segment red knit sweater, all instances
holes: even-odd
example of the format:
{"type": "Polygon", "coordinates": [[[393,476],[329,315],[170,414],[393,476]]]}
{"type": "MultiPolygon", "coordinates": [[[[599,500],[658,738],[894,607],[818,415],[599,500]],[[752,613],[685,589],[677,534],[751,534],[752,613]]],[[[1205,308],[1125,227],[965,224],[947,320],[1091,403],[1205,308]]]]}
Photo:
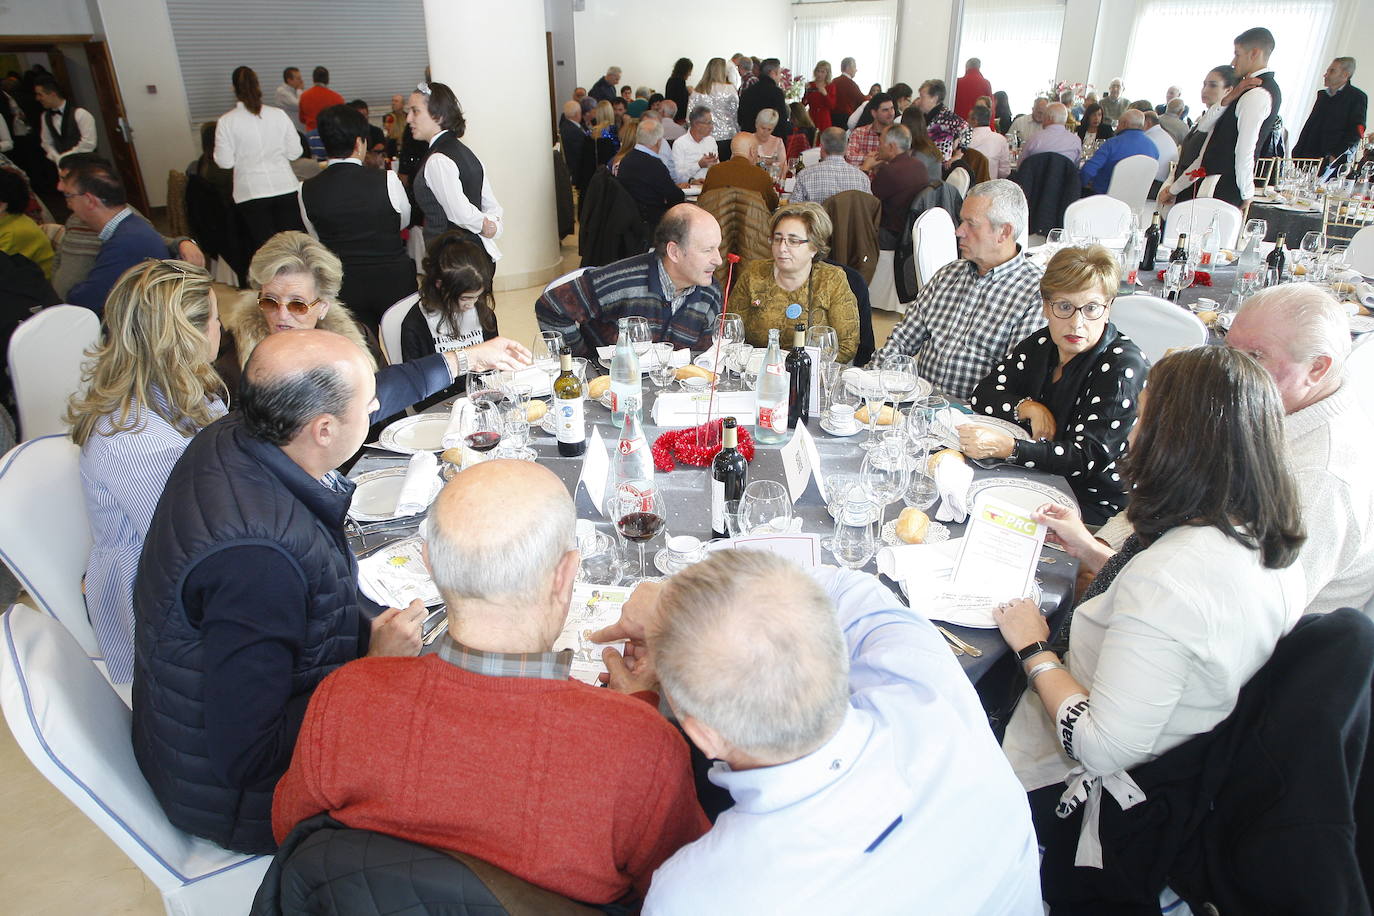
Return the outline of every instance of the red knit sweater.
{"type": "Polygon", "coordinates": [[[696,799],[687,746],[680,734],[644,701],[572,681],[490,677],[467,672],[433,655],[416,659],[366,658],[347,664],[325,679],[312,696],[290,767],[277,786],[272,822],[278,843],[299,821],[323,811],[351,827],[382,832],[425,845],[468,853],[546,889],[586,903],[611,903],[633,888],[642,898],[654,870],[680,847],[700,837],[710,826],[696,799]]]}

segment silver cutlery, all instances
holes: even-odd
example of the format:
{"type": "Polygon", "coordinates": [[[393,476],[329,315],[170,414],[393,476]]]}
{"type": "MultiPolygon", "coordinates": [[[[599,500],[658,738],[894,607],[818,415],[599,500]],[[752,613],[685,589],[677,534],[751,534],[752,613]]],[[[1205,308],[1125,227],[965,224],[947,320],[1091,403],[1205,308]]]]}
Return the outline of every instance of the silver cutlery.
{"type": "Polygon", "coordinates": [[[963,653],[975,658],[982,657],[983,651],[963,640],[942,626],[937,625],[937,628],[950,644],[953,647],[963,653]]]}

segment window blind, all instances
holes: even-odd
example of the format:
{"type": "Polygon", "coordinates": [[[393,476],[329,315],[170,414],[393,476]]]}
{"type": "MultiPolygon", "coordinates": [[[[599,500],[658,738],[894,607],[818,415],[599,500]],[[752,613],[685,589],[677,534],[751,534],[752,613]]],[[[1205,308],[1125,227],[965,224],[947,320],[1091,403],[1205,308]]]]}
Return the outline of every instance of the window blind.
{"type": "MultiPolygon", "coordinates": [[[[1056,74],[1065,13],[1065,0],[965,0],[959,50],[955,64],[956,73],[963,74],[966,60],[977,57],[981,62],[981,71],[991,84],[994,91],[1006,91],[1013,114],[1027,112],[1037,96],[1047,93],[1056,74]]],[[[956,87],[950,86],[951,99],[956,87]]]]}
{"type": "MultiPolygon", "coordinates": [[[[286,67],[299,67],[308,89],[313,68],[319,64],[330,70],[330,86],[348,101],[358,98],[367,101],[373,115],[379,116],[389,110],[391,94],[408,94],[423,77],[428,58],[422,0],[287,0],[166,0],[193,123],[212,120],[235,106],[230,74],[241,64],[257,71],[266,105],[275,105],[274,92],[286,67]]],[[[461,100],[463,89],[454,87],[461,100]]]]}

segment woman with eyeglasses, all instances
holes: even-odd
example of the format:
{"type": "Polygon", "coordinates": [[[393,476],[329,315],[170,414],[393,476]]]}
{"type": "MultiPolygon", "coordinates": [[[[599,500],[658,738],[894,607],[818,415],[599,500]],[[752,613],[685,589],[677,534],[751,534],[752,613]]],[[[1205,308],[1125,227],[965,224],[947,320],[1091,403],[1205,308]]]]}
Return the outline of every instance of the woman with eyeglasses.
{"type": "Polygon", "coordinates": [[[1102,246],[1062,249],[1049,261],[1040,284],[1047,326],[1025,338],[978,385],[969,399],[973,413],[1019,423],[1032,437],[1021,441],[1001,430],[969,424],[960,427],[960,448],[971,459],[998,459],[1064,476],[1072,487],[1085,524],[1098,526],[1126,506],[1129,492],[1117,465],[1127,449],[1127,436],[1137,420],[1139,395],[1145,384],[1149,364],[1137,346],[1110,323],[1110,310],[1119,284],[1120,268],[1115,257],[1102,246]]]}
{"type": "Polygon", "coordinates": [[[67,416],[72,440],[81,448],[80,466],[93,543],[84,578],[87,609],[113,682],[130,683],[133,671],[133,584],[144,537],[171,470],[195,433],[226,413],[224,385],[211,364],[221,339],[216,297],[207,271],[183,261],[148,260],[127,270],[114,285],[105,303],[103,341],[92,351],[82,390],[70,398],[67,416]]]}
{"type": "Polygon", "coordinates": [[[819,204],[809,202],[780,206],[772,215],[770,223],[772,259],[748,262],[736,277],[728,304],[729,310],[743,317],[746,341],[755,346],[767,346],[769,329],[778,328],[784,345],[791,345],[793,328],[798,324],[834,327],[838,340],[838,360],[845,363],[853,359],[859,346],[859,321],[857,301],[842,268],[822,261],[829,251],[832,226],[829,216],[819,204]]]}

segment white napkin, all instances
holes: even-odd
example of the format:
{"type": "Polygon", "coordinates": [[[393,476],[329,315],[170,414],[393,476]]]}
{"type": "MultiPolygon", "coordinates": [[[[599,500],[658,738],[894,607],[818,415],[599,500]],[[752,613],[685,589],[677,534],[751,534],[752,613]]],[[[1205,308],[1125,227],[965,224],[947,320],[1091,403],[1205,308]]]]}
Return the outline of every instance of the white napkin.
{"type": "Polygon", "coordinates": [[[1360,303],[1367,308],[1374,309],[1374,284],[1367,282],[1360,282],[1355,284],[1355,293],[1360,303]]]}
{"type": "Polygon", "coordinates": [[[940,461],[935,470],[935,478],[941,502],[935,517],[939,521],[964,522],[968,515],[967,494],[973,480],[973,468],[965,462],[949,459],[940,461]]]}
{"type": "MultiPolygon", "coordinates": [[[[704,421],[698,416],[698,407],[706,405],[711,397],[708,389],[700,392],[662,392],[656,398],[650,415],[655,425],[672,428],[682,428],[695,426],[704,421]]],[[[740,425],[752,426],[756,424],[757,400],[754,392],[716,392],[713,412],[716,417],[734,416],[740,425]]]]}
{"type": "Polygon", "coordinates": [[[842,372],[841,377],[848,387],[852,390],[862,391],[867,390],[882,390],[881,377],[879,373],[856,367],[851,367],[842,372]]]}
{"type": "Polygon", "coordinates": [[[452,404],[449,423],[444,432],[441,443],[445,449],[456,448],[464,445],[463,434],[462,430],[465,413],[472,403],[465,397],[457,400],[452,404]]]}
{"type": "MultiPolygon", "coordinates": [[[[669,359],[669,364],[675,368],[681,368],[691,363],[691,355],[690,350],[684,348],[673,351],[669,359]]],[[[608,368],[614,356],[615,345],[597,347],[597,353],[599,361],[608,368]]],[[[647,353],[640,358],[642,368],[653,365],[653,358],[647,353]]]]}
{"type": "Polygon", "coordinates": [[[411,456],[400,492],[395,511],[396,518],[414,515],[426,509],[436,496],[439,488],[440,480],[438,476],[438,459],[432,451],[418,451],[411,456]]]}
{"type": "Polygon", "coordinates": [[[525,385],[531,387],[531,397],[542,397],[552,393],[551,381],[548,374],[542,367],[532,367],[516,371],[513,376],[513,384],[518,385],[525,385]]]}
{"type": "Polygon", "coordinates": [[[878,571],[897,582],[932,583],[947,581],[953,569],[959,544],[956,539],[935,544],[916,544],[883,547],[878,553],[876,560],[878,571]]]}

